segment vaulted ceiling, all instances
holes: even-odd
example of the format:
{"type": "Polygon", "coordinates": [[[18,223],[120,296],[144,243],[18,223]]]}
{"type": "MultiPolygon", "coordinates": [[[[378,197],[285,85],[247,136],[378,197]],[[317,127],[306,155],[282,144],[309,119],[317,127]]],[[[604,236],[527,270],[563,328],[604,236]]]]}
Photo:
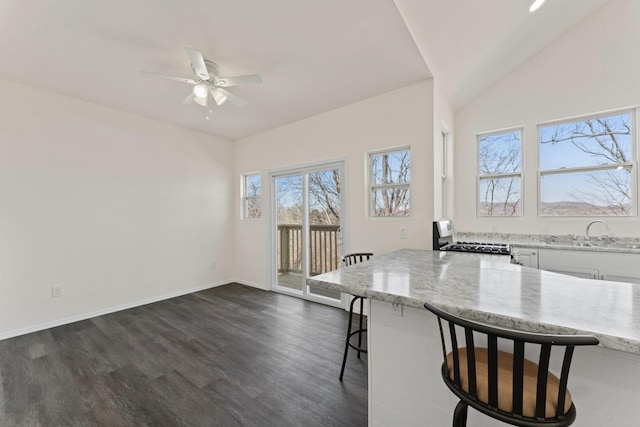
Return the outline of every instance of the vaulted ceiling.
{"type": "Polygon", "coordinates": [[[308,1],[292,0],[138,0],[134,1],[66,0],[42,0],[31,2],[14,0],[0,3],[0,78],[6,79],[234,140],[434,77],[457,109],[586,17],[613,0],[549,0],[537,13],[527,13],[531,0],[339,0],[308,1]],[[188,84],[143,75],[141,70],[192,78],[193,72],[184,48],[193,47],[218,64],[224,76],[260,73],[263,84],[231,87],[227,90],[249,102],[241,109],[228,102],[216,108],[211,120],[205,120],[205,109],[195,104],[182,104],[192,87],[188,84]]]}

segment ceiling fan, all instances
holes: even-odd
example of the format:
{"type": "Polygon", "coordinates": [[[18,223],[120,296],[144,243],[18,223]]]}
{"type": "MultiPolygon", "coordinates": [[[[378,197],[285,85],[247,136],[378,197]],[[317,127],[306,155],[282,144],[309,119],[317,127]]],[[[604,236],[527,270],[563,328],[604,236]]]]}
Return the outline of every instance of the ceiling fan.
{"type": "Polygon", "coordinates": [[[193,85],[193,90],[183,101],[184,104],[195,102],[207,109],[206,119],[209,120],[209,114],[213,113],[213,105],[219,106],[228,100],[235,105],[239,107],[243,107],[248,104],[246,101],[226,90],[226,87],[244,84],[253,84],[262,82],[261,77],[256,74],[228,77],[221,77],[218,65],[211,61],[205,59],[200,51],[190,48],[185,47],[185,50],[191,62],[192,69],[194,72],[194,78],[186,78],[167,75],[144,71],[142,73],[165,79],[177,81],[193,85]]]}

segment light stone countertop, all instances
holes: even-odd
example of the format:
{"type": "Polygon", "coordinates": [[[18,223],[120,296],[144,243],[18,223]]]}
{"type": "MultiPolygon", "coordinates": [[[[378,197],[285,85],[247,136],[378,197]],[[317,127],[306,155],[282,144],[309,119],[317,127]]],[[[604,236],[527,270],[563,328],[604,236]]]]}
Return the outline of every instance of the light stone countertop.
{"type": "Polygon", "coordinates": [[[584,279],[510,264],[509,257],[505,256],[403,249],[386,255],[376,256],[369,261],[308,278],[307,285],[363,296],[382,301],[423,309],[423,302],[429,302],[455,314],[491,324],[542,333],[592,334],[600,338],[600,346],[640,355],[640,285],[616,282],[584,279]]]}
{"type": "Polygon", "coordinates": [[[517,249],[523,247],[542,249],[569,250],[592,252],[627,253],[634,254],[640,254],[640,239],[631,237],[613,237],[600,235],[592,237],[588,242],[584,236],[571,234],[563,235],[547,235],[525,234],[499,233],[480,233],[458,232],[456,235],[456,240],[465,241],[474,241],[504,243],[509,243],[513,247],[517,249]]]}

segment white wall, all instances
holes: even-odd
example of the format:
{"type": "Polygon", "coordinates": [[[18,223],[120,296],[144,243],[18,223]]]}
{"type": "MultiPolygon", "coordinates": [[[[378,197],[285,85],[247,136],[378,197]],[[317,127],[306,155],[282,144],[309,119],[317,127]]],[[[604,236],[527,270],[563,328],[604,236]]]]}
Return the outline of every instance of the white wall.
{"type": "Polygon", "coordinates": [[[167,125],[130,114],[0,79],[0,296],[0,338],[111,310],[226,282],[232,279],[233,237],[229,224],[233,223],[232,147],[229,141],[167,125]],[[63,285],[63,297],[54,299],[51,295],[51,285],[63,285]],[[216,269],[210,268],[213,258],[217,261],[216,269]]]}
{"type": "Polygon", "coordinates": [[[236,207],[236,236],[235,269],[237,281],[269,289],[269,183],[268,179],[270,171],[318,162],[345,159],[347,164],[346,190],[347,206],[345,238],[349,243],[348,251],[370,251],[380,254],[403,248],[430,248],[433,213],[433,82],[429,80],[394,91],[234,142],[235,192],[240,194],[240,174],[258,171],[262,173],[264,216],[257,220],[240,220],[240,202],[236,207]],[[370,151],[409,145],[412,153],[411,174],[411,218],[399,218],[369,219],[366,214],[366,153],[370,151]],[[400,227],[407,228],[408,239],[400,239],[400,227]]]}
{"type": "MultiPolygon", "coordinates": [[[[583,234],[590,218],[537,218],[537,143],[536,124],[546,121],[631,106],[640,105],[640,57],[637,53],[640,45],[640,3],[636,0],[614,0],[575,27],[561,38],[521,66],[473,101],[456,113],[455,178],[455,217],[457,229],[461,231],[488,232],[583,234]],[[524,183],[523,218],[476,218],[476,133],[516,126],[525,126],[523,137],[524,183]]],[[[615,235],[640,236],[640,226],[636,218],[606,219],[615,235]]]]}

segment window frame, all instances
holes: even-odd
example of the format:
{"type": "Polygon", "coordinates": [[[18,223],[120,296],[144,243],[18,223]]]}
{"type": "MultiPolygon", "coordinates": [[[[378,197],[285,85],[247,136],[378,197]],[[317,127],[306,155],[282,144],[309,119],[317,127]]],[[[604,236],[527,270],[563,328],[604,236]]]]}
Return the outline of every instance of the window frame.
{"type": "Polygon", "coordinates": [[[412,161],[411,154],[411,145],[407,146],[400,146],[381,150],[371,151],[367,153],[368,198],[368,217],[371,219],[410,218],[412,213],[411,202],[411,165],[412,161]],[[381,184],[375,184],[373,169],[373,158],[379,156],[393,154],[403,152],[409,152],[409,181],[403,183],[381,184]],[[375,214],[376,210],[374,194],[378,190],[382,190],[393,189],[396,188],[406,188],[408,191],[408,196],[409,213],[406,215],[380,216],[375,214]]]}
{"type": "Polygon", "coordinates": [[[524,217],[524,183],[525,179],[524,168],[525,160],[524,143],[525,127],[524,125],[477,133],[475,146],[476,150],[476,166],[477,170],[476,179],[476,218],[480,219],[485,218],[520,218],[524,217]],[[516,131],[519,131],[520,139],[519,153],[520,159],[520,167],[519,172],[503,173],[481,174],[480,167],[480,142],[481,138],[496,135],[512,133],[516,131]],[[483,180],[500,179],[507,179],[510,178],[519,178],[520,182],[519,189],[520,196],[519,201],[520,207],[518,215],[481,215],[481,183],[483,180]]]}
{"type": "Polygon", "coordinates": [[[589,218],[593,217],[604,218],[632,218],[638,216],[638,200],[637,187],[638,175],[637,158],[638,130],[637,126],[638,122],[638,107],[632,107],[606,111],[572,117],[556,120],[541,122],[536,125],[536,148],[538,165],[537,170],[537,216],[540,218],[563,218],[567,219],[576,218],[589,218]],[[554,126],[617,115],[627,113],[630,115],[631,161],[625,163],[601,165],[569,167],[542,170],[540,166],[541,164],[540,141],[540,128],[545,127],[554,126]],[[543,176],[551,176],[587,172],[594,172],[612,170],[622,168],[631,170],[631,176],[630,180],[631,184],[631,198],[630,202],[631,210],[631,214],[622,216],[620,215],[546,215],[542,213],[542,180],[543,176]]]}
{"type": "Polygon", "coordinates": [[[242,219],[260,219],[262,216],[262,191],[263,187],[262,182],[262,175],[258,172],[248,173],[242,174],[242,191],[241,195],[242,205],[242,219]],[[259,188],[258,195],[252,196],[248,196],[248,187],[249,179],[253,177],[258,177],[259,181],[259,188]],[[256,216],[250,216],[249,205],[250,201],[255,201],[259,204],[260,210],[259,214],[256,216]]]}

